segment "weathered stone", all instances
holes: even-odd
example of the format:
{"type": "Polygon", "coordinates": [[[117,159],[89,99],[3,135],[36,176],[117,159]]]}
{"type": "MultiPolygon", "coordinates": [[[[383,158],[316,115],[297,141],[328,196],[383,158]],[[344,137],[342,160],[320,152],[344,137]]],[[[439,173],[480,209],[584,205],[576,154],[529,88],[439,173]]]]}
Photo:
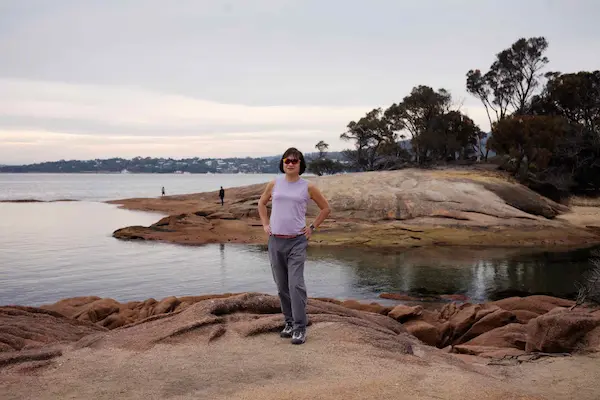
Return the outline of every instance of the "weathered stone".
{"type": "Polygon", "coordinates": [[[414,306],[398,305],[389,312],[388,316],[395,319],[400,322],[404,322],[421,315],[423,310],[423,306],[414,306]]]}
{"type": "Polygon", "coordinates": [[[423,342],[428,345],[433,346],[437,345],[439,333],[436,327],[424,321],[416,320],[410,320],[402,324],[409,333],[416,337],[423,342]]]}
{"type": "Polygon", "coordinates": [[[536,318],[529,321],[527,325],[527,341],[526,352],[538,351],[551,353],[560,352],[571,352],[586,349],[585,339],[587,334],[600,326],[600,318],[586,311],[581,311],[575,310],[571,311],[558,309],[536,318]]]}
{"type": "Polygon", "coordinates": [[[484,333],[463,344],[468,345],[483,346],[505,348],[514,348],[522,350],[525,350],[527,339],[527,327],[521,324],[513,323],[492,330],[484,333]]]}
{"type": "Polygon", "coordinates": [[[473,324],[465,334],[455,341],[455,344],[464,343],[484,333],[511,323],[516,322],[516,316],[512,313],[508,311],[500,309],[497,309],[479,319],[476,323],[473,324]]]}

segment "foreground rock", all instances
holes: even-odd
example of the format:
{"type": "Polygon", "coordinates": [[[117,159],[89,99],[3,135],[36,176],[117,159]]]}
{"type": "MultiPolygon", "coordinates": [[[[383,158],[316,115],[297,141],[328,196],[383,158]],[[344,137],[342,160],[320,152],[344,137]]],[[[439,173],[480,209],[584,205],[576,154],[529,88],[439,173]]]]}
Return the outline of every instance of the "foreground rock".
{"type": "MultiPolygon", "coordinates": [[[[482,304],[450,302],[436,310],[426,309],[419,305],[411,306],[400,304],[396,306],[385,306],[375,303],[366,304],[353,300],[342,301],[324,298],[310,300],[319,307],[333,307],[337,312],[352,313],[363,316],[370,321],[394,321],[401,324],[404,330],[428,345],[443,348],[451,345],[453,352],[480,355],[486,357],[496,357],[501,353],[513,355],[518,352],[543,352],[550,353],[600,351],[596,343],[600,341],[600,309],[581,307],[570,310],[574,301],[548,296],[534,295],[525,297],[513,297],[482,304]]],[[[93,323],[102,328],[114,329],[164,317],[168,315],[181,313],[197,303],[208,304],[234,304],[226,307],[238,307],[237,299],[245,294],[227,294],[178,297],[171,296],[159,301],[153,299],[124,303],[97,297],[81,297],[62,300],[53,304],[41,306],[46,310],[86,323],[93,323]]],[[[252,302],[242,307],[257,314],[274,314],[279,312],[279,305],[276,297],[262,296],[260,305],[252,302]]],[[[211,311],[211,314],[220,315],[221,311],[211,311]]],[[[308,310],[318,314],[316,308],[308,310]]],[[[281,323],[280,318],[273,321],[281,323]]]]}
{"type": "MultiPolygon", "coordinates": [[[[476,358],[468,358],[468,364],[455,355],[424,344],[406,332],[409,325],[417,332],[431,332],[430,327],[439,322],[442,314],[416,308],[393,314],[409,320],[403,324],[383,314],[351,309],[334,300],[309,300],[310,338],[304,346],[294,346],[277,335],[282,322],[277,297],[254,293],[248,293],[215,298],[206,298],[185,306],[179,297],[155,303],[152,314],[127,325],[107,331],[102,327],[79,339],[73,336],[71,344],[61,342],[60,353],[42,360],[24,360],[5,365],[0,370],[0,398],[23,399],[86,398],[103,399],[194,399],[199,398],[222,399],[399,399],[459,398],[464,399],[569,399],[576,389],[578,399],[596,399],[600,372],[597,358],[581,356],[543,364],[521,365],[518,370],[488,366],[476,358]]],[[[89,327],[93,319],[98,326],[110,316],[121,313],[122,304],[103,299],[79,298],[53,305],[77,318],[73,324],[89,327]],[[118,305],[120,311],[104,315],[118,305]]],[[[462,327],[455,315],[472,315],[465,308],[453,310],[448,306],[443,317],[462,327]]],[[[375,306],[346,302],[351,307],[375,306]]],[[[32,330],[40,327],[33,323],[32,330]]]]}
{"type": "MultiPolygon", "coordinates": [[[[568,208],[549,200],[495,172],[463,170],[418,170],[408,169],[399,171],[370,172],[311,178],[329,200],[333,210],[330,217],[315,236],[313,243],[317,245],[358,245],[370,247],[403,247],[435,245],[536,246],[568,246],[600,243],[600,232],[589,223],[583,226],[569,222],[575,218],[556,218],[562,214],[570,212],[568,208]]],[[[227,189],[225,207],[221,206],[216,192],[148,199],[130,199],[111,202],[130,209],[160,212],[169,215],[149,227],[135,226],[117,230],[114,234],[116,238],[131,240],[160,240],[178,243],[193,244],[232,242],[239,243],[267,243],[258,217],[257,204],[265,184],[227,189]]],[[[318,211],[314,204],[309,207],[308,214],[314,216],[318,211]]]]}
{"type": "Polygon", "coordinates": [[[56,345],[78,341],[82,337],[107,330],[94,324],[75,320],[55,312],[32,307],[9,306],[0,308],[0,367],[10,364],[31,361],[46,360],[61,355],[61,351],[56,345]]]}

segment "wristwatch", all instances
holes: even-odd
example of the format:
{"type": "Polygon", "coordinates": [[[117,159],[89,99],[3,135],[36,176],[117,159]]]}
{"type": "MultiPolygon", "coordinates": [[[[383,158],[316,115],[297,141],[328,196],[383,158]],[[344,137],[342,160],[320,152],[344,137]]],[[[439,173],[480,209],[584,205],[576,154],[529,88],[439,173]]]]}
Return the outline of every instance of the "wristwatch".
{"type": "Polygon", "coordinates": [[[314,224],[311,223],[309,226],[309,228],[310,228],[313,233],[316,229],[314,225],[314,224]]]}

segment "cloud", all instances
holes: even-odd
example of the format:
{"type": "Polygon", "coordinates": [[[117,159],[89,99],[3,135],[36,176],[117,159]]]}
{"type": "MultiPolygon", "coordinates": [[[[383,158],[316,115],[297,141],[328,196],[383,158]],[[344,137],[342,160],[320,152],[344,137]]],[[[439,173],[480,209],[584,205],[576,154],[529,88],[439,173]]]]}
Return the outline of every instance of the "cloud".
{"type": "Polygon", "coordinates": [[[118,86],[94,85],[85,85],[38,81],[0,79],[0,116],[11,116],[35,118],[47,118],[109,123],[117,127],[137,129],[143,128],[182,129],[197,127],[225,126],[238,128],[257,126],[274,128],[325,127],[342,127],[349,121],[363,114],[369,107],[301,106],[251,106],[236,104],[225,104],[179,95],[160,93],[141,88],[118,86]]]}
{"type": "Polygon", "coordinates": [[[276,153],[288,146],[296,146],[311,152],[316,142],[323,139],[332,143],[332,148],[339,144],[339,135],[350,120],[360,117],[370,107],[302,106],[252,106],[237,104],[225,104],[186,96],[167,94],[136,87],[101,85],[86,85],[55,82],[7,79],[0,79],[0,156],[5,162],[20,162],[25,159],[45,159],[150,155],[194,156],[267,155],[276,153]],[[19,155],[15,154],[16,147],[27,145],[26,153],[19,155]]]}
{"type": "MultiPolygon", "coordinates": [[[[338,139],[349,121],[358,119],[375,106],[254,106],[239,104],[225,104],[192,97],[159,92],[137,87],[81,84],[11,79],[0,79],[0,157],[5,164],[65,158],[84,158],[149,156],[198,157],[257,156],[276,154],[291,145],[313,152],[315,143],[322,139],[328,142],[332,150],[340,150],[351,145],[338,139]]],[[[460,108],[478,123],[488,121],[483,108],[474,106],[460,108]]]]}

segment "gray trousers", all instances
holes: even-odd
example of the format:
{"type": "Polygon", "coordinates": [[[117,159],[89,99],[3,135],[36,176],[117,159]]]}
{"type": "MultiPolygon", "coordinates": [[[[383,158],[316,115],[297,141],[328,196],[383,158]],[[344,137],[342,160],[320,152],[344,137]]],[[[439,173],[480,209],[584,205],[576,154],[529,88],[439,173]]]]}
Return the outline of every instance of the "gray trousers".
{"type": "Polygon", "coordinates": [[[286,323],[292,323],[295,330],[305,330],[307,323],[306,307],[307,301],[307,293],[304,278],[304,265],[306,257],[306,252],[308,244],[308,239],[303,235],[293,238],[280,238],[273,236],[269,236],[268,247],[268,251],[274,280],[277,286],[281,307],[286,323]]]}

